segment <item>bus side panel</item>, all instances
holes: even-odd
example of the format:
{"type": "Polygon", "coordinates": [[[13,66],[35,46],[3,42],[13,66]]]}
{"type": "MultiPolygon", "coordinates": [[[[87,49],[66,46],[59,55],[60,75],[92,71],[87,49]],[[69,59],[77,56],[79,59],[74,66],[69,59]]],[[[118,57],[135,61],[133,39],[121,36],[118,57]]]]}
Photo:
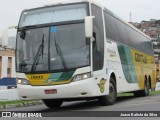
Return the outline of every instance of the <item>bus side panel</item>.
{"type": "Polygon", "coordinates": [[[110,42],[107,42],[107,46],[106,50],[107,52],[106,60],[107,58],[107,63],[106,68],[107,66],[108,71],[113,71],[116,77],[117,91],[118,93],[125,92],[129,92],[139,90],[139,87],[137,78],[136,73],[134,68],[134,64],[132,58],[130,50],[130,48],[125,46],[121,44],[116,43],[108,40],[110,42]]]}
{"type": "Polygon", "coordinates": [[[131,49],[131,51],[133,59],[136,72],[138,78],[139,84],[140,89],[144,89],[144,84],[145,76],[146,76],[148,80],[150,75],[151,79],[151,87],[154,88],[155,86],[155,70],[154,57],[143,53],[136,50],[131,49]]]}

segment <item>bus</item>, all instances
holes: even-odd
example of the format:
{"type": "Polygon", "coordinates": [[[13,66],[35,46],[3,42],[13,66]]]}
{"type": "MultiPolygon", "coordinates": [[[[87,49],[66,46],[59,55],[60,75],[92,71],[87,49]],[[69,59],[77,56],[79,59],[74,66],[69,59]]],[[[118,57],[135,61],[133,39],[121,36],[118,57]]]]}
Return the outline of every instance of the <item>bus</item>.
{"type": "Polygon", "coordinates": [[[17,30],[16,47],[16,67],[18,91],[21,100],[32,99],[41,99],[48,108],[57,108],[61,106],[63,102],[67,101],[84,100],[90,100],[97,99],[101,105],[112,105],[116,102],[117,94],[120,93],[134,93],[135,96],[148,96],[150,91],[155,89],[156,82],[155,77],[155,62],[153,54],[154,54],[152,44],[150,38],[140,31],[114,14],[106,8],[92,1],[82,0],[83,1],[64,2],[26,10],[22,11],[17,30]]]}

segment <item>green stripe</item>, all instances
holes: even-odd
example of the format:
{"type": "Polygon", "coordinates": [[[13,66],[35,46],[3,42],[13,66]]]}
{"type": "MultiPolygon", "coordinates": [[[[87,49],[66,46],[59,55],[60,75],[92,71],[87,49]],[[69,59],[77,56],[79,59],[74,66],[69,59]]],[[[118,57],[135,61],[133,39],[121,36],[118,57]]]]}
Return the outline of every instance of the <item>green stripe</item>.
{"type": "Polygon", "coordinates": [[[137,79],[135,68],[133,61],[133,60],[130,48],[126,46],[122,45],[118,45],[118,49],[122,65],[123,71],[123,72],[128,83],[137,83],[138,80],[137,79]]]}
{"type": "Polygon", "coordinates": [[[49,78],[51,80],[55,82],[59,82],[68,81],[70,78],[71,80],[71,78],[73,75],[75,71],[71,71],[67,72],[63,72],[57,73],[52,73],[49,78]]]}

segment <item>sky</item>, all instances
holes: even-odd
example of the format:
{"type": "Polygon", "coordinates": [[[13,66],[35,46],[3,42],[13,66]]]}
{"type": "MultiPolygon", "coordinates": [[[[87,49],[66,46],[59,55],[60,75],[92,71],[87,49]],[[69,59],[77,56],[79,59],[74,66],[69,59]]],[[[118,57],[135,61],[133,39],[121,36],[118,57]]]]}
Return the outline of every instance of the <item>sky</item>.
{"type": "MultiPolygon", "coordinates": [[[[123,19],[128,22],[130,21],[130,12],[131,14],[131,21],[134,22],[140,22],[143,20],[158,19],[156,20],[160,19],[160,0],[93,0],[96,1],[96,2],[101,4],[123,19]]],[[[48,4],[52,4],[56,2],[65,1],[69,1],[67,0],[1,0],[0,7],[0,32],[1,32],[7,28],[9,26],[18,25],[19,18],[22,11],[22,10],[30,8],[34,8],[39,6],[43,6],[48,4]]],[[[9,30],[9,36],[15,36],[15,30],[9,30]]],[[[1,33],[0,36],[1,38],[1,33]]]]}

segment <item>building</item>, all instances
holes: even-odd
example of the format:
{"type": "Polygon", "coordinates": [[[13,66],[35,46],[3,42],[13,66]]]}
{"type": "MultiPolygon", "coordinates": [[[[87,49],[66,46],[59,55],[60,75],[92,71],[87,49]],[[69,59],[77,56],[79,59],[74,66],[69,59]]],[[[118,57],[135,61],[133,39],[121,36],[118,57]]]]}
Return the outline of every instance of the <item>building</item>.
{"type": "Polygon", "coordinates": [[[4,101],[19,100],[19,96],[16,88],[17,88],[16,76],[15,65],[15,51],[14,49],[4,48],[0,47],[0,101],[4,101]]]}
{"type": "Polygon", "coordinates": [[[8,49],[2,48],[0,48],[0,79],[7,78],[16,78],[15,65],[15,51],[12,49],[10,49],[6,48],[8,49]]]}

